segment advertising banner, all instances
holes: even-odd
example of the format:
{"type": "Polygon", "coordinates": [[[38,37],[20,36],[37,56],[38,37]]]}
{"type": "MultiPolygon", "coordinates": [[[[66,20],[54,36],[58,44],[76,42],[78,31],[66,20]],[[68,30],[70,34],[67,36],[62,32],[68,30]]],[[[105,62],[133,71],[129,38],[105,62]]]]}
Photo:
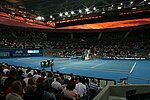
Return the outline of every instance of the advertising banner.
{"type": "Polygon", "coordinates": [[[41,49],[0,49],[0,57],[24,57],[37,56],[43,56],[43,50],[41,49]]]}

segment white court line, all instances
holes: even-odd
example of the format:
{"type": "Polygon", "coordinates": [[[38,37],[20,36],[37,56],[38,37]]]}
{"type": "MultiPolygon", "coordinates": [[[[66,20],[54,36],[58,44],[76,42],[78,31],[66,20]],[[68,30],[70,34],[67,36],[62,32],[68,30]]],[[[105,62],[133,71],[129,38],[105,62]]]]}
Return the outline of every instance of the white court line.
{"type": "Polygon", "coordinates": [[[101,63],[91,67],[89,68],[94,68],[98,66],[106,64],[108,62],[103,62],[105,63],[101,63]]]}
{"type": "Polygon", "coordinates": [[[132,72],[136,65],[136,61],[133,66],[132,67],[132,68],[129,73],[133,73],[132,72]]]}
{"type": "Polygon", "coordinates": [[[16,60],[23,60],[30,59],[32,58],[20,58],[18,59],[16,60]]]}
{"type": "Polygon", "coordinates": [[[60,68],[58,69],[61,70],[65,69],[65,67],[64,67],[60,68]]]}

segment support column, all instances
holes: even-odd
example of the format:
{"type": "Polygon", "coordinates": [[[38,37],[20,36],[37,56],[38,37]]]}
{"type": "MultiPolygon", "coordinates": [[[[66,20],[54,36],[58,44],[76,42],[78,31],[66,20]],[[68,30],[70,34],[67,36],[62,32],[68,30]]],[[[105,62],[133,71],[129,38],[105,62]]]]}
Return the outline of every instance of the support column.
{"type": "Polygon", "coordinates": [[[73,40],[74,35],[72,34],[74,33],[70,33],[70,40],[73,40]]]}
{"type": "Polygon", "coordinates": [[[100,32],[97,38],[97,40],[101,40],[100,39],[102,36],[102,32],[100,32]]]}

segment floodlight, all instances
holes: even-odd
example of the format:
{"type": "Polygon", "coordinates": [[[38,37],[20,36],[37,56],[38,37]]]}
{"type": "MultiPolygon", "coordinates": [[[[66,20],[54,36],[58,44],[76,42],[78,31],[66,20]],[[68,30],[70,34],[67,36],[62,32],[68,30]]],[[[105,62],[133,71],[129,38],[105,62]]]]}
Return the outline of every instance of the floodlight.
{"type": "Polygon", "coordinates": [[[44,20],[44,17],[41,17],[41,20],[44,20]]]}
{"type": "Polygon", "coordinates": [[[105,11],[105,8],[102,8],[102,11],[105,11]]]}
{"type": "Polygon", "coordinates": [[[79,13],[82,13],[82,10],[79,10],[79,13]]]}
{"type": "Polygon", "coordinates": [[[71,17],[70,13],[67,17],[71,17]]]}
{"type": "Polygon", "coordinates": [[[68,14],[68,12],[65,12],[66,17],[68,14]]]}
{"type": "Polygon", "coordinates": [[[64,15],[61,13],[58,15],[61,17],[64,15]]]}
{"type": "Polygon", "coordinates": [[[83,15],[80,15],[80,17],[83,17],[83,15]]]}
{"type": "Polygon", "coordinates": [[[130,4],[133,4],[133,1],[131,1],[130,4]]]}
{"type": "Polygon", "coordinates": [[[42,21],[40,20],[44,21],[44,17],[39,16],[35,19],[38,20],[39,20],[42,21]]]}
{"type": "Polygon", "coordinates": [[[119,6],[117,9],[121,9],[123,8],[119,6]]]}
{"type": "Polygon", "coordinates": [[[135,7],[132,8],[133,10],[137,8],[135,7]]]}
{"type": "Polygon", "coordinates": [[[50,18],[53,18],[52,14],[51,16],[50,14],[50,18]]]}
{"type": "Polygon", "coordinates": [[[74,14],[74,11],[71,11],[71,14],[74,14]]]}
{"type": "Polygon", "coordinates": [[[93,7],[93,10],[96,10],[96,7],[93,7]]]}
{"type": "Polygon", "coordinates": [[[105,14],[104,10],[102,13],[101,11],[101,14],[105,14]]]}
{"type": "Polygon", "coordinates": [[[41,19],[41,16],[38,16],[37,19],[41,19]]]}
{"type": "Polygon", "coordinates": [[[86,8],[85,11],[88,12],[89,10],[89,8],[86,8]]]}

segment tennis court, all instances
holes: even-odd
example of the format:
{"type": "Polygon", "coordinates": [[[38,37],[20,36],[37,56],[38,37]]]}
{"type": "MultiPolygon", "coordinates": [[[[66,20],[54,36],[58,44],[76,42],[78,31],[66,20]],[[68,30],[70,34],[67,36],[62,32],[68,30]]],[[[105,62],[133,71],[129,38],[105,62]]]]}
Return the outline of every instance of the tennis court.
{"type": "MultiPolygon", "coordinates": [[[[72,73],[76,75],[77,75],[100,78],[118,80],[121,78],[128,77],[128,76],[137,77],[141,78],[150,79],[150,72],[149,74],[150,68],[150,61],[148,60],[105,60],[97,59],[87,60],[83,60],[79,58],[69,58],[51,57],[25,57],[21,58],[10,58],[0,59],[1,64],[2,62],[18,66],[29,67],[31,67],[35,69],[42,69],[40,63],[41,61],[45,61],[51,59],[52,59],[54,60],[54,64],[53,69],[54,67],[54,72],[58,71],[61,73],[65,73],[69,74],[72,73]]],[[[50,70],[49,66],[44,69],[46,70],[50,70]]],[[[139,83],[146,82],[144,81],[140,82],[138,81],[139,83]]]]}

